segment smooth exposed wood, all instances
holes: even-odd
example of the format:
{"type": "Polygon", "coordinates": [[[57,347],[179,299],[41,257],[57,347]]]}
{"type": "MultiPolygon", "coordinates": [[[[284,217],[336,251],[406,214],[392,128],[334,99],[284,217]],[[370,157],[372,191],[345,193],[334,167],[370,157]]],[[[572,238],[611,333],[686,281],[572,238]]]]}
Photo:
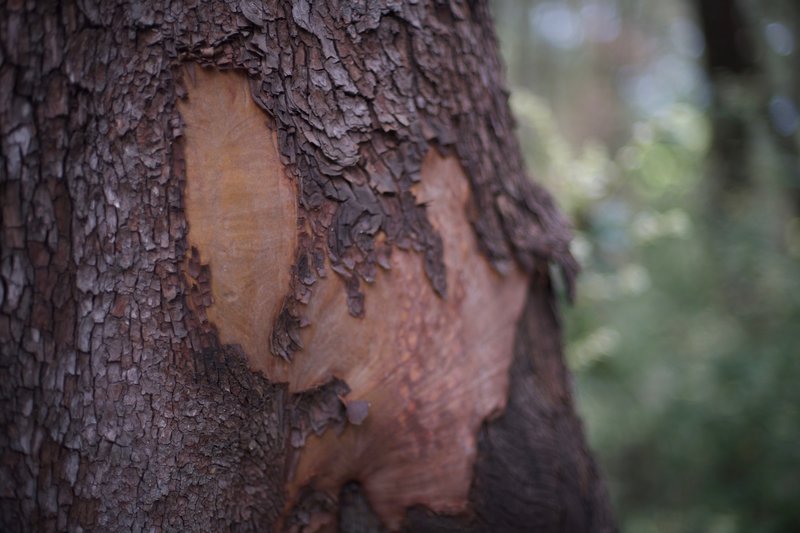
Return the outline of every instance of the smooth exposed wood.
{"type": "Polygon", "coordinates": [[[208,319],[216,328],[221,342],[241,345],[254,368],[265,368],[265,361],[272,358],[269,342],[273,322],[288,291],[297,238],[297,212],[295,191],[279,160],[275,133],[267,127],[267,116],[253,101],[246,76],[233,71],[222,72],[191,65],[185,77],[188,97],[179,103],[179,109],[186,124],[185,137],[186,178],[185,201],[189,247],[199,252],[199,261],[208,265],[212,273],[210,282],[213,304],[202,306],[208,319]]]}
{"type": "Polygon", "coordinates": [[[286,368],[282,362],[277,363],[294,392],[319,385],[336,376],[352,388],[345,401],[368,401],[369,412],[364,422],[337,435],[333,430],[310,438],[301,453],[295,477],[290,482],[289,503],[302,487],[308,484],[335,497],[344,483],[353,479],[361,483],[372,506],[389,527],[398,527],[406,507],[420,503],[438,512],[455,513],[465,510],[470,487],[478,429],[487,417],[504,409],[516,324],[526,297],[526,278],[518,271],[500,277],[480,252],[465,212],[469,191],[465,174],[454,157],[444,157],[431,150],[423,163],[417,200],[426,205],[433,226],[442,233],[449,294],[443,300],[427,282],[420,254],[402,251],[393,252],[390,271],[381,273],[373,286],[367,287],[365,318],[354,318],[347,313],[345,292],[338,275],[318,281],[307,314],[312,324],[302,333],[305,347],[286,368]]]}
{"type": "Polygon", "coordinates": [[[425,206],[433,228],[442,236],[448,291],[446,299],[438,295],[427,280],[421,255],[397,249],[391,257],[391,267],[364,291],[369,308],[361,319],[348,313],[346,286],[334,273],[316,282],[305,315],[310,324],[302,333],[303,348],[290,362],[271,354],[268,343],[272,325],[289,285],[297,234],[294,189],[283,171],[265,113],[252,102],[246,78],[236,73],[189,67],[187,78],[188,97],[179,107],[185,123],[186,199],[189,244],[210,269],[212,301],[200,306],[224,343],[241,345],[251,367],[275,382],[287,382],[292,393],[313,389],[337,378],[352,390],[343,401],[368,408],[342,435],[332,431],[309,438],[289,476],[289,508],[303,487],[311,486],[335,499],[344,483],[354,480],[362,483],[370,502],[387,525],[398,527],[406,508],[419,503],[437,512],[456,513],[465,510],[476,451],[476,435],[485,418],[504,409],[516,324],[524,304],[526,280],[520,271],[501,277],[481,253],[466,214],[470,185],[457,159],[430,150],[422,165],[421,182],[413,188],[418,204],[425,206]]]}

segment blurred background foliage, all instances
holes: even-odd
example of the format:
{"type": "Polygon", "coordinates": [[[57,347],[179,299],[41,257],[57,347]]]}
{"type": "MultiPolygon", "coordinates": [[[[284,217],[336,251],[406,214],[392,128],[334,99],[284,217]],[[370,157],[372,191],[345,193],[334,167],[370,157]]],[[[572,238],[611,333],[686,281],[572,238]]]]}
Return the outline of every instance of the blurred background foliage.
{"type": "Polygon", "coordinates": [[[553,191],[575,225],[574,251],[583,266],[576,305],[565,309],[568,361],[574,372],[577,401],[590,441],[605,473],[623,532],[800,532],[800,190],[800,1],[789,0],[497,0],[494,9],[522,145],[533,174],[553,191]]]}

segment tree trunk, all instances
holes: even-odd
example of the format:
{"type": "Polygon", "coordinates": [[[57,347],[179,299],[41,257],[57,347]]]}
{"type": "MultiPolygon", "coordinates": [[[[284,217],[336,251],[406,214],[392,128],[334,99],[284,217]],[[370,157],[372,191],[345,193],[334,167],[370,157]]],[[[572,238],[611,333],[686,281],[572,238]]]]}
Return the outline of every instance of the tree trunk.
{"type": "Polygon", "coordinates": [[[570,286],[577,267],[568,252],[569,232],[548,195],[524,176],[488,10],[484,2],[273,2],[243,1],[173,2],[163,6],[129,0],[55,3],[10,1],[0,6],[0,125],[2,129],[1,398],[0,526],[5,530],[341,530],[612,531],[608,503],[572,405],[548,265],[558,265],[570,286]]]}

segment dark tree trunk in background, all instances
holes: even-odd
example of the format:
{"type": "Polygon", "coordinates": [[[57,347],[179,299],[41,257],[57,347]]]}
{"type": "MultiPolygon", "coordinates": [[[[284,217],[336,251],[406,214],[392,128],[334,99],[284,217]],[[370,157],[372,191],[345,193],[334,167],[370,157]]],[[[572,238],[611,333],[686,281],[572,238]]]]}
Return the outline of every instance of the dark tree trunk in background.
{"type": "MultiPolygon", "coordinates": [[[[719,275],[726,306],[738,313],[744,313],[762,290],[752,275],[744,273],[749,269],[754,272],[762,268],[758,254],[743,255],[736,252],[744,238],[765,244],[765,251],[777,250],[785,252],[788,239],[787,225],[800,209],[800,149],[796,127],[794,131],[781,131],[780,122],[791,121],[794,111],[774,107],[781,99],[796,102],[800,97],[797,70],[790,68],[797,57],[790,55],[784,58],[768,45],[765,29],[769,23],[779,23],[789,31],[800,22],[796,2],[779,0],[751,3],[742,1],[696,0],[694,4],[705,40],[705,66],[711,94],[710,116],[712,139],[708,157],[705,200],[709,206],[705,210],[708,250],[719,266],[719,275]]],[[[751,327],[764,327],[757,321],[750,321],[751,327]]]]}
{"type": "Polygon", "coordinates": [[[576,268],[568,250],[569,232],[546,193],[526,179],[512,127],[491,20],[485,2],[286,2],[230,1],[153,3],[132,1],[26,2],[11,0],[0,7],[0,98],[2,223],[0,269],[0,455],[0,530],[339,530],[613,531],[608,503],[572,404],[549,268],[558,265],[570,284],[576,268]]]}
{"type": "Polygon", "coordinates": [[[714,161],[714,183],[719,190],[709,198],[720,198],[723,203],[732,194],[745,192],[751,184],[749,159],[752,139],[751,124],[742,107],[741,94],[736,94],[737,89],[746,91],[755,89],[757,70],[755,62],[753,37],[744,15],[737,2],[728,0],[697,0],[696,5],[706,44],[705,62],[707,75],[712,86],[712,105],[713,143],[711,151],[714,161]]]}
{"type": "Polygon", "coordinates": [[[712,203],[713,216],[725,216],[730,213],[730,206],[749,194],[757,187],[754,165],[759,134],[770,132],[769,144],[781,163],[777,170],[786,176],[779,185],[786,188],[792,200],[794,212],[800,212],[800,169],[797,164],[800,153],[796,132],[781,131],[778,122],[791,120],[798,110],[784,110],[775,98],[784,97],[796,103],[800,97],[800,77],[792,67],[791,50],[787,60],[788,72],[776,75],[776,67],[770,65],[778,52],[767,46],[764,29],[767,24],[778,22],[788,31],[800,27],[800,10],[796,2],[780,0],[750,3],[739,0],[694,0],[705,42],[705,68],[711,87],[712,101],[711,114],[713,133],[711,152],[712,191],[708,196],[712,203]]]}

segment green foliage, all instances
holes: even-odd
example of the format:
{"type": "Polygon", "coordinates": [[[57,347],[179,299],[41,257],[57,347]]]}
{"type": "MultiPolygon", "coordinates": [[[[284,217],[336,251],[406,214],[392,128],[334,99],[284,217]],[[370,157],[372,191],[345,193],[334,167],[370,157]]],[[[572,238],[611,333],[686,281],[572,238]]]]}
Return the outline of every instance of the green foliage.
{"type": "MultiPolygon", "coordinates": [[[[799,133],[778,140],[769,122],[763,78],[760,86],[734,88],[739,109],[751,126],[746,185],[737,189],[719,181],[712,140],[715,124],[699,51],[686,43],[699,30],[688,7],[676,2],[617,1],[525,2],[518,0],[496,5],[498,27],[512,86],[512,106],[519,121],[519,133],[533,174],[553,191],[575,224],[574,252],[584,266],[575,307],[565,310],[568,360],[576,375],[575,390],[591,444],[601,460],[623,530],[634,532],[759,532],[800,531],[800,421],[800,220],[796,203],[799,133]],[[618,32],[614,39],[591,40],[585,6],[611,6],[618,32]],[[543,38],[537,18],[554,14],[582,21],[582,39],[548,28],[543,38]]],[[[800,85],[783,58],[769,60],[776,81],[800,85]]],[[[771,23],[769,17],[753,22],[757,28],[771,23]]]]}

